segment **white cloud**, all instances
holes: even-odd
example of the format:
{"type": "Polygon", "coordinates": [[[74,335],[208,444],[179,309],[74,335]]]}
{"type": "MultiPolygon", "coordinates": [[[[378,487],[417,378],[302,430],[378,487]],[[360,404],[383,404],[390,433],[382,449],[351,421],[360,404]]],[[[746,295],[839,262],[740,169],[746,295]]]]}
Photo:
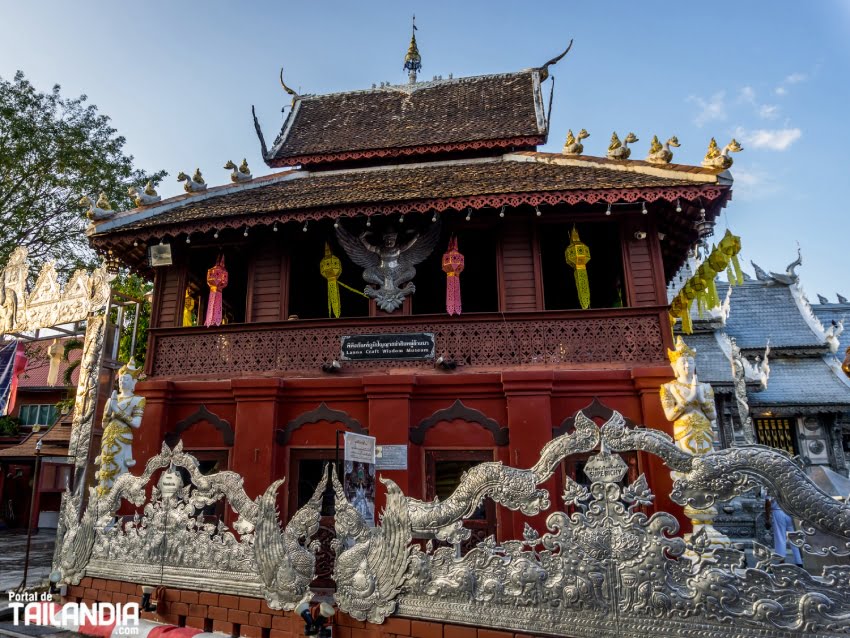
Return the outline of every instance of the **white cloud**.
{"type": "Polygon", "coordinates": [[[776,105],[763,104],[759,106],[758,113],[760,118],[767,119],[774,119],[778,117],[779,113],[779,107],[776,105]]]}
{"type": "Polygon", "coordinates": [[[736,164],[732,169],[734,184],[733,188],[735,199],[743,201],[753,201],[770,197],[782,191],[782,185],[773,174],[756,167],[750,169],[740,167],[736,164]]]}
{"type": "Polygon", "coordinates": [[[756,94],[754,89],[749,86],[745,86],[740,90],[739,95],[738,101],[746,103],[756,105],[756,94]]]}
{"type": "Polygon", "coordinates": [[[798,128],[770,129],[763,129],[747,130],[739,126],[736,130],[735,135],[743,141],[745,146],[749,146],[756,149],[762,149],[780,151],[786,150],[802,136],[802,131],[798,128]]]}
{"type": "Polygon", "coordinates": [[[799,84],[809,79],[807,75],[799,72],[795,72],[788,75],[783,79],[779,86],[776,87],[774,91],[776,95],[784,96],[788,94],[788,86],[799,84]]]}
{"type": "Polygon", "coordinates": [[[689,96],[688,101],[697,105],[700,110],[694,119],[695,124],[700,128],[710,121],[726,119],[725,91],[720,91],[712,95],[708,100],[695,96],[689,96]]]}

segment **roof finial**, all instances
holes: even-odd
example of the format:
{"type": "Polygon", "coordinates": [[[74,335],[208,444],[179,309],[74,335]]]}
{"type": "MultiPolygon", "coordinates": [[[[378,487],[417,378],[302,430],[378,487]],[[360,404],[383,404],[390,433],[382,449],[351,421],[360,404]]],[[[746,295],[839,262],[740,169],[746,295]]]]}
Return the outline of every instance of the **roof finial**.
{"type": "Polygon", "coordinates": [[[410,84],[415,84],[417,77],[417,72],[421,70],[421,57],[418,48],[415,36],[415,32],[417,28],[415,24],[415,15],[413,15],[411,40],[409,46],[405,59],[403,68],[409,72],[409,80],[410,84]]]}

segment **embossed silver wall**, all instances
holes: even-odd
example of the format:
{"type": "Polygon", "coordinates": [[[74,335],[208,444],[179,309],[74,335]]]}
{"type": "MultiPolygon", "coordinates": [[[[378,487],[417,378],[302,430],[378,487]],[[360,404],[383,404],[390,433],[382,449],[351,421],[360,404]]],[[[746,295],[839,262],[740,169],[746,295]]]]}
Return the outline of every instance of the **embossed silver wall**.
{"type": "Polygon", "coordinates": [[[379,623],[394,615],[558,636],[833,636],[850,634],[850,566],[845,558],[850,552],[850,508],[818,490],[794,459],[764,446],[744,446],[696,456],[680,451],[665,433],[633,425],[613,410],[601,426],[580,411],[573,429],[547,443],[536,466],[521,470],[490,461],[469,470],[452,496],[440,502],[424,502],[405,496],[394,482],[383,478],[388,497],[379,527],[369,528],[346,498],[338,481],[318,486],[312,498],[281,530],[275,503],[280,480],[254,501],[243,492],[241,477],[229,471],[203,477],[192,456],[166,446],[149,462],[141,476],[122,475],[108,494],[92,498],[80,520],[69,498],[62,516],[67,530],[61,550],[63,579],[72,583],[88,575],[266,598],[272,607],[289,609],[314,595],[309,586],[315,572],[315,540],[323,492],[327,486],[335,494],[335,599],[340,609],[358,619],[379,623]],[[641,451],[660,457],[678,476],[671,495],[678,504],[705,507],[764,485],[786,512],[806,522],[792,540],[806,551],[836,556],[838,563],[813,574],[799,567],[780,563],[768,548],[756,543],[754,560],[735,549],[710,550],[704,534],[680,537],[677,519],[667,512],[646,513],[654,497],[644,476],[624,484],[627,469],[620,452],[641,451]],[[542,531],[526,525],[521,539],[489,538],[462,556],[459,545],[470,535],[463,522],[485,497],[529,516],[552,508],[551,496],[540,486],[570,453],[593,452],[585,467],[590,486],[567,479],[562,501],[570,511],[552,510],[542,531]],[[225,499],[238,515],[232,529],[204,522],[203,509],[225,499]],[[122,499],[143,509],[135,519],[115,516],[122,499]],[[813,545],[814,533],[831,538],[827,545],[813,545]],[[156,485],[147,499],[146,490],[157,474],[156,485]]]}
{"type": "Polygon", "coordinates": [[[740,447],[695,457],[678,449],[667,435],[652,429],[633,427],[618,413],[614,412],[601,427],[581,413],[576,416],[574,430],[547,444],[535,469],[519,470],[493,463],[470,470],[453,496],[440,504],[426,504],[404,497],[394,482],[386,480],[388,495],[381,526],[370,532],[336,486],[337,514],[338,552],[335,574],[338,606],[356,618],[378,623],[390,614],[559,636],[825,636],[850,634],[850,564],[826,567],[821,574],[811,574],[797,566],[780,564],[766,547],[756,544],[756,563],[748,568],[744,553],[733,549],[709,551],[706,536],[697,533],[686,542],[673,515],[660,511],[649,516],[640,509],[654,498],[643,474],[629,486],[622,483],[628,468],[617,452],[640,450],[661,457],[678,475],[672,495],[678,504],[705,507],[763,485],[769,489],[786,512],[809,522],[796,536],[796,543],[806,545],[806,533],[818,529],[835,537],[835,544],[816,551],[846,555],[850,536],[850,508],[821,492],[790,457],[762,446],[740,447]],[[574,512],[553,511],[542,533],[527,524],[522,539],[498,541],[491,537],[461,557],[462,519],[486,496],[513,510],[534,513],[549,506],[548,494],[537,486],[567,454],[597,449],[584,468],[593,483],[586,487],[568,479],[563,500],[574,512]],[[421,545],[412,539],[426,529],[434,539],[449,539],[454,546],[421,545]]]}
{"type": "Polygon", "coordinates": [[[64,581],[77,584],[84,575],[159,585],[263,597],[273,609],[293,609],[300,602],[313,597],[308,587],[314,576],[317,543],[309,541],[319,528],[320,505],[326,482],[320,483],[310,501],[295,513],[284,529],[280,528],[276,500],[282,480],[274,482],[257,500],[250,499],[244,491],[242,478],[233,472],[226,471],[204,476],[200,473],[196,458],[182,451],[182,441],[173,450],[163,443],[161,452],[149,460],[141,476],[120,474],[110,491],[100,497],[92,487],[86,509],[79,521],[76,514],[79,498],[66,493],[61,521],[66,531],[63,537],[58,566],[64,581]],[[238,516],[231,530],[222,522],[208,522],[204,509],[226,501],[238,516]],[[123,500],[143,510],[131,518],[117,515],[123,500]],[[146,493],[158,470],[162,470],[148,497],[146,493]]]}

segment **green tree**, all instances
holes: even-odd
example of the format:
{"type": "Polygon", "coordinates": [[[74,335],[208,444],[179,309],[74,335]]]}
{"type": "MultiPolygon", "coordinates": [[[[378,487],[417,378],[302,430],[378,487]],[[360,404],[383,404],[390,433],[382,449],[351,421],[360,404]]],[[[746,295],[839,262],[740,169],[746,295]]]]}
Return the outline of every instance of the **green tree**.
{"type": "Polygon", "coordinates": [[[89,248],[84,232],[88,222],[78,202],[84,194],[94,199],[104,191],[116,210],[133,207],[127,192],[127,186],[144,184],[149,179],[156,185],[166,174],[163,170],[151,174],[133,167],[133,157],[124,153],[125,138],[110,126],[110,119],[88,103],[85,95],[73,99],[62,98],[58,84],[48,93],[38,92],[19,70],[12,81],[0,77],[0,264],[5,263],[13,249],[22,245],[28,248],[31,261],[37,263],[47,259],[56,259],[58,267],[63,270],[96,263],[94,252],[89,248]]]}
{"type": "Polygon", "coordinates": [[[136,327],[136,336],[135,347],[131,350],[134,324],[136,311],[135,306],[129,306],[124,315],[124,323],[119,344],[118,358],[122,361],[128,361],[132,357],[140,367],[144,363],[147,347],[147,334],[150,322],[151,305],[145,300],[153,288],[152,283],[135,274],[122,272],[116,280],[112,282],[112,289],[134,299],[140,300],[138,323],[136,327]]]}

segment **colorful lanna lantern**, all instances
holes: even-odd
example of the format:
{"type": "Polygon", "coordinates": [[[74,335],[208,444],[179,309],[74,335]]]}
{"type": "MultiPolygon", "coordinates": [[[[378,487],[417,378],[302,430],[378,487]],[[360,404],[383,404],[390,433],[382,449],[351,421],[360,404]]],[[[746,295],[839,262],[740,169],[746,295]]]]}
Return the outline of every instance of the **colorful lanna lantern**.
{"type": "Polygon", "coordinates": [[[341,312],[341,304],[338,283],[338,279],[341,275],[342,271],[341,261],[331,251],[330,245],[326,241],[324,256],[320,263],[320,271],[322,276],[327,280],[328,302],[328,317],[334,316],[339,319],[341,312]]]}
{"type": "Polygon", "coordinates": [[[228,285],[228,273],[224,264],[224,256],[220,255],[215,265],[207,271],[207,280],[210,290],[209,299],[205,322],[205,327],[222,325],[222,290],[228,285]]]}
{"type": "Polygon", "coordinates": [[[449,241],[448,248],[442,257],[442,268],[447,276],[446,299],[446,310],[449,315],[460,315],[462,311],[460,283],[459,277],[464,268],[465,262],[464,256],[459,252],[456,237],[452,236],[449,241]]]}
{"type": "Polygon", "coordinates": [[[574,274],[579,301],[582,309],[587,309],[590,305],[590,294],[589,283],[586,266],[590,259],[590,250],[588,246],[582,242],[575,226],[574,226],[571,232],[571,241],[565,251],[565,258],[568,265],[575,270],[574,274]]]}

